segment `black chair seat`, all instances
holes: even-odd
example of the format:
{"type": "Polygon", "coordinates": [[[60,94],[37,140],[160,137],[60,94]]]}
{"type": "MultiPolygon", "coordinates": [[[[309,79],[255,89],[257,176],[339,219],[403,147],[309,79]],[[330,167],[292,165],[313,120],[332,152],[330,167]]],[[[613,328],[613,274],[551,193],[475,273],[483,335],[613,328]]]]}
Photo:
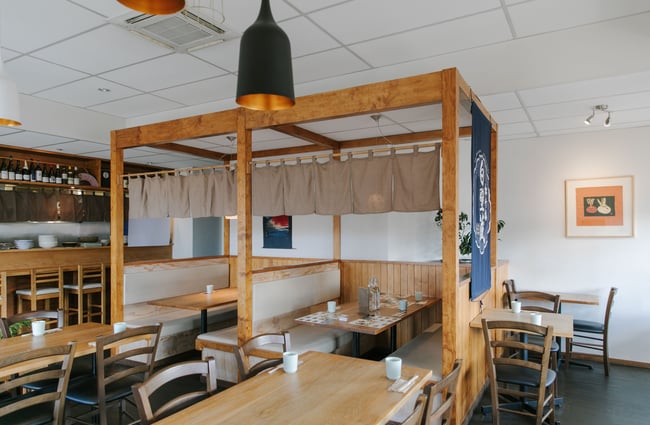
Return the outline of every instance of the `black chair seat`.
{"type": "MultiPolygon", "coordinates": [[[[38,425],[51,423],[53,420],[54,402],[45,403],[18,410],[3,417],[0,421],[3,425],[38,425]]],[[[26,397],[18,397],[22,399],[26,397]]]]}
{"type": "MultiPolygon", "coordinates": [[[[99,403],[97,391],[98,391],[98,385],[95,376],[82,379],[75,382],[70,382],[66,398],[74,402],[86,405],[96,405],[99,403]]],[[[114,384],[110,384],[106,386],[106,402],[108,403],[129,396],[132,392],[131,385],[144,381],[144,374],[135,374],[127,377],[114,384]]]]}
{"type": "MultiPolygon", "coordinates": [[[[536,372],[528,368],[511,365],[495,365],[496,370],[497,380],[500,382],[523,386],[535,387],[539,387],[539,372],[536,372]]],[[[556,378],[556,374],[554,370],[548,369],[547,378],[544,387],[547,387],[553,383],[556,378]]]]}
{"type": "Polygon", "coordinates": [[[605,329],[604,323],[594,322],[595,321],[578,320],[574,320],[574,331],[584,332],[591,333],[604,333],[605,329]]]}
{"type": "MultiPolygon", "coordinates": [[[[94,372],[94,354],[83,356],[75,359],[72,364],[70,379],[70,385],[77,380],[86,378],[92,376],[94,372]]],[[[50,390],[58,384],[56,378],[51,380],[46,380],[34,382],[24,385],[23,387],[32,391],[50,390]]],[[[49,366],[45,369],[53,370],[62,367],[58,362],[49,366]]]]}
{"type": "MultiPolygon", "coordinates": [[[[534,344],[539,345],[543,345],[543,339],[540,337],[536,336],[532,335],[534,336],[528,336],[528,342],[534,344]]],[[[550,351],[553,352],[559,352],[560,348],[560,346],[558,342],[554,339],[553,339],[551,343],[550,351]]]]}

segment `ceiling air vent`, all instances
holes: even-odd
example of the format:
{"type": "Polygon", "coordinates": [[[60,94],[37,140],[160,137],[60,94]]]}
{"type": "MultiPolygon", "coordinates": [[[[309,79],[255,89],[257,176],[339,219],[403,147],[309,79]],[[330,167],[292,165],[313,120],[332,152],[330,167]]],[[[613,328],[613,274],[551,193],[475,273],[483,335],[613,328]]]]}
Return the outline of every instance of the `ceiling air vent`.
{"type": "Polygon", "coordinates": [[[169,15],[153,15],[134,13],[130,13],[112,20],[111,23],[134,32],[148,39],[164,45],[180,53],[195,50],[238,37],[239,35],[220,24],[218,25],[195,13],[183,9],[180,13],[169,15]]]}

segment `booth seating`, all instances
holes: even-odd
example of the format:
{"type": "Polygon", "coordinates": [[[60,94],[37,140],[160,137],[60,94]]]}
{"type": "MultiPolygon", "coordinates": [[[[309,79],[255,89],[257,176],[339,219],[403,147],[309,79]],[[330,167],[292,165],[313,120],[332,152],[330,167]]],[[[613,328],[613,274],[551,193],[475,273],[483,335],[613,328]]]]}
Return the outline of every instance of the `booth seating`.
{"type": "MultiPolygon", "coordinates": [[[[317,311],[325,311],[327,300],[338,299],[340,295],[340,274],[338,270],[328,270],[309,274],[296,277],[253,283],[253,336],[263,333],[289,331],[292,351],[300,352],[315,351],[342,354],[352,354],[352,336],[350,332],[304,325],[297,325],[294,318],[317,311]]],[[[218,380],[233,383],[239,382],[238,368],[234,352],[237,347],[237,326],[201,334],[196,339],[195,348],[202,351],[202,359],[212,357],[217,360],[218,380]]],[[[282,349],[280,344],[265,345],[265,351],[274,352],[281,356],[282,349]]]]}
{"type": "MultiPolygon", "coordinates": [[[[204,291],[207,284],[213,284],[215,290],[229,287],[229,267],[227,261],[219,258],[206,258],[126,265],[124,269],[125,284],[124,297],[124,320],[129,325],[149,325],[162,322],[163,327],[155,359],[159,360],[193,350],[196,337],[200,332],[200,313],[196,311],[151,305],[147,301],[204,291]]],[[[208,330],[215,330],[236,324],[236,304],[216,308],[208,310],[208,330]]]]}
{"type": "Polygon", "coordinates": [[[437,381],[441,380],[443,376],[442,369],[442,329],[441,324],[437,323],[426,329],[419,335],[412,339],[389,355],[401,358],[403,365],[427,369],[432,370],[432,380],[437,381]]]}

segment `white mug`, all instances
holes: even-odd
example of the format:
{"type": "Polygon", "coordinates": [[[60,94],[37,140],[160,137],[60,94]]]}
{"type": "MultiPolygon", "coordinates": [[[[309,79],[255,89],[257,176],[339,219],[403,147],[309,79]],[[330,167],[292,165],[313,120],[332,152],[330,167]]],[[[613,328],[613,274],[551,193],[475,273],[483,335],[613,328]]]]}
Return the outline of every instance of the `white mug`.
{"type": "Polygon", "coordinates": [[[386,369],[386,377],[391,380],[395,380],[400,378],[401,376],[402,359],[398,357],[385,357],[386,369]]]}
{"type": "Polygon", "coordinates": [[[328,301],[327,304],[327,311],[330,313],[335,313],[336,311],[336,301],[328,301]]]}
{"type": "Polygon", "coordinates": [[[298,367],[298,352],[283,352],[283,368],[285,372],[291,374],[296,372],[298,367]]]}
{"type": "Polygon", "coordinates": [[[423,294],[422,291],[415,291],[415,300],[419,302],[420,300],[421,302],[423,298],[423,294]]]}
{"type": "Polygon", "coordinates": [[[44,335],[45,331],[45,324],[46,324],[44,320],[36,320],[31,322],[32,334],[35,336],[40,336],[44,335]]]}
{"type": "Polygon", "coordinates": [[[209,284],[207,285],[206,286],[206,292],[207,294],[211,294],[212,293],[214,289],[214,285],[213,284],[209,284]]]}
{"type": "Polygon", "coordinates": [[[401,312],[405,312],[407,310],[408,302],[406,299],[403,299],[399,300],[399,309],[401,312]]]}
{"type": "Polygon", "coordinates": [[[115,333],[123,332],[126,330],[127,326],[126,322],[116,322],[113,324],[114,332],[115,333]]]}
{"type": "Polygon", "coordinates": [[[520,313],[521,311],[521,307],[522,305],[520,301],[512,301],[511,304],[512,311],[515,313],[520,313]]]}
{"type": "Polygon", "coordinates": [[[542,323],[542,315],[541,313],[533,312],[535,313],[531,313],[531,322],[536,325],[541,325],[542,323]]]}

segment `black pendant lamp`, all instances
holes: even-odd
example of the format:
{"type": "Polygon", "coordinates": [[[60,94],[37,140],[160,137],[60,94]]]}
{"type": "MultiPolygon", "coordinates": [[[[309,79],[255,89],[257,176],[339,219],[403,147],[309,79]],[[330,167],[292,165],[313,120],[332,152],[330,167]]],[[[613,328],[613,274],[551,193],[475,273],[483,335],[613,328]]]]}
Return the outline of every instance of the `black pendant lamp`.
{"type": "Polygon", "coordinates": [[[181,11],[185,6],[185,0],[118,0],[118,2],[129,8],[142,13],[153,15],[160,15],[171,14],[181,11]]]}
{"type": "Polygon", "coordinates": [[[288,36],[276,23],[272,15],[269,0],[262,0],[259,14],[256,21],[245,31],[241,39],[240,50],[236,102],[243,107],[258,110],[280,110],[290,108],[295,104],[290,43],[288,36]]]}

